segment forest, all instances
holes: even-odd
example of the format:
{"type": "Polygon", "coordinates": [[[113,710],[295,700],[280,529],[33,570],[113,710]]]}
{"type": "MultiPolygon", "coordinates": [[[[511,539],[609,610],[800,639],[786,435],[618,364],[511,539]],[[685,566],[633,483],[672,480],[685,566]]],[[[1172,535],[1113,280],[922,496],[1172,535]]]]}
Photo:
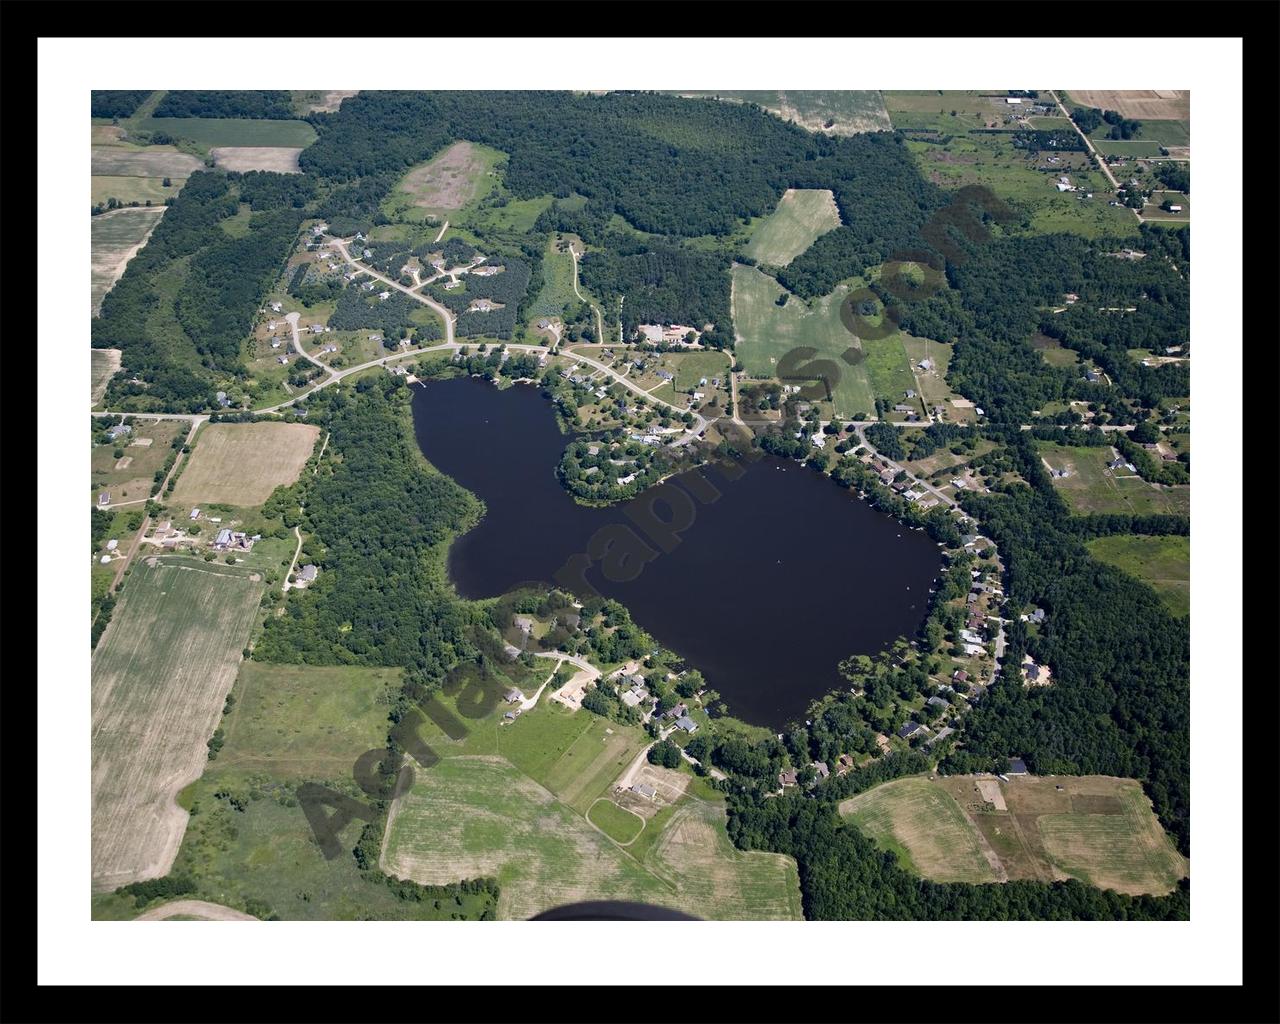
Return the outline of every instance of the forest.
{"type": "Polygon", "coordinates": [[[408,424],[408,390],[401,377],[362,378],[353,396],[338,388],[312,397],[313,415],[323,419],[328,402],[329,450],[339,457],[323,462],[306,499],[306,525],[320,547],[321,574],[309,588],[289,593],[283,617],[269,616],[253,655],[258,660],[289,663],[404,666],[407,677],[423,688],[439,682],[456,663],[477,653],[469,635],[482,611],[475,611],[452,595],[443,571],[444,543],[479,519],[480,503],[450,479],[425,467],[408,424]]]}
{"type": "Polygon", "coordinates": [[[151,90],[118,91],[104,90],[93,90],[91,94],[90,113],[93,118],[126,118],[131,116],[142,102],[151,94],[151,90]]]}
{"type": "Polygon", "coordinates": [[[239,350],[263,297],[283,268],[296,239],[302,213],[290,209],[252,214],[247,235],[231,238],[220,225],[239,211],[239,184],[220,172],[196,171],[114,287],[104,298],[100,315],[91,322],[92,346],[121,348],[123,366],[145,383],[129,384],[121,374],[109,384],[107,401],[116,404],[135,398],[142,408],[194,412],[213,404],[212,373],[241,373],[239,350]]]}
{"type": "Polygon", "coordinates": [[[291,119],[295,116],[292,110],[290,92],[282,90],[203,91],[177,90],[167,92],[155,109],[153,116],[163,118],[220,118],[291,119]]]}

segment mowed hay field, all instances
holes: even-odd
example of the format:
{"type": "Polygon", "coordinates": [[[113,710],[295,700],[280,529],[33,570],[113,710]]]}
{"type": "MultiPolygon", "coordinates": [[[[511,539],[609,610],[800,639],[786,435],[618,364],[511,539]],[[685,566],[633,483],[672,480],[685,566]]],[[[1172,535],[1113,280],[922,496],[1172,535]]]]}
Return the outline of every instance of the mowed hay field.
{"type": "Polygon", "coordinates": [[[895,853],[904,868],[938,881],[979,883],[1002,880],[984,851],[984,844],[955,801],[936,782],[917,777],[898,780],[874,788],[840,804],[838,810],[867,835],[895,853]]]}
{"type": "Polygon", "coordinates": [[[761,263],[778,267],[785,266],[802,253],[821,235],[839,226],[840,216],[831,190],[805,189],[789,189],[784,194],[774,212],[759,222],[754,229],[745,253],[761,263]]]}
{"type": "Polygon", "coordinates": [[[135,117],[123,122],[127,131],[161,132],[177,138],[190,140],[207,151],[217,147],[276,147],[307,148],[317,137],[315,130],[306,121],[235,118],[175,118],[135,117]]]}
{"type": "MultiPolygon", "coordinates": [[[[122,352],[118,349],[91,349],[91,402],[95,406],[101,401],[110,378],[118,371],[121,365],[122,352]]],[[[95,299],[95,309],[100,300],[95,299]]]]}
{"type": "Polygon", "coordinates": [[[188,817],[174,802],[174,794],[201,774],[207,759],[206,742],[215,730],[262,595],[263,583],[229,567],[214,568],[193,560],[148,558],[134,565],[113,619],[92,658],[92,863],[95,888],[112,888],[139,879],[164,875],[173,863],[188,817]]]}
{"type": "Polygon", "coordinates": [[[293,484],[311,454],[321,431],[310,424],[265,423],[211,424],[203,429],[175,487],[172,498],[175,503],[219,502],[241,507],[261,505],[277,486],[293,484]]]}
{"type": "Polygon", "coordinates": [[[93,314],[99,313],[103,299],[123,273],[129,261],[142,247],[164,213],[164,207],[120,209],[91,218],[91,295],[93,314]]]}
{"type": "Polygon", "coordinates": [[[455,756],[417,773],[414,789],[397,800],[384,847],[384,870],[425,883],[494,874],[502,886],[498,917],[523,920],[556,906],[587,900],[632,900],[674,907],[710,919],[797,919],[802,915],[795,862],[780,855],[734,851],[724,831],[724,809],[699,800],[685,803],[668,819],[662,835],[641,863],[506,760],[491,756],[455,756]]]}
{"type": "Polygon", "coordinates": [[[1092,539],[1085,544],[1094,557],[1117,567],[1151,585],[1157,592],[1172,614],[1179,617],[1188,614],[1190,605],[1189,574],[1190,537],[1185,536],[1146,536],[1119,534],[1092,539]]]}
{"type": "Polygon", "coordinates": [[[841,813],[925,876],[939,880],[983,881],[956,877],[962,870],[980,872],[972,852],[975,846],[998,880],[1033,879],[1044,881],[1075,878],[1087,884],[1131,894],[1166,894],[1188,873],[1189,865],[1163,830],[1137,780],[1098,776],[1014,777],[1003,783],[989,775],[897,779],[841,804],[841,813]],[[983,785],[996,787],[1006,806],[1002,810],[980,792],[983,785]],[[932,794],[923,795],[922,787],[932,787],[932,794]]]}
{"type": "Polygon", "coordinates": [[[1071,469],[1071,476],[1052,479],[1053,486],[1060,490],[1073,511],[1079,514],[1102,513],[1124,513],[1141,514],[1162,513],[1188,515],[1190,510],[1190,485],[1164,486],[1150,483],[1122,469],[1113,471],[1107,467],[1113,456],[1109,447],[1072,447],[1041,441],[1036,447],[1052,469],[1071,469]]]}
{"type": "Polygon", "coordinates": [[[281,173],[300,173],[299,158],[302,148],[278,147],[249,147],[215,147],[210,151],[216,166],[225,170],[242,172],[254,170],[271,171],[281,173]]]}
{"type": "Polygon", "coordinates": [[[1166,120],[1189,121],[1190,113],[1190,96],[1187,90],[1077,90],[1071,89],[1069,93],[1070,102],[1084,106],[1116,111],[1126,118],[1144,120],[1166,120]]]}
{"type": "MultiPolygon", "coordinates": [[[[834,362],[833,404],[836,415],[848,418],[858,413],[873,414],[874,395],[864,362],[850,366],[841,356],[850,348],[859,348],[858,342],[841,321],[840,306],[849,288],[843,284],[832,293],[807,304],[792,295],[782,308],[775,303],[784,290],[775,280],[753,267],[734,265],[732,273],[732,302],[735,327],[739,337],[735,350],[746,372],[752,377],[773,378],[777,376],[779,362],[793,349],[807,347],[816,350],[813,355],[801,361],[801,366],[817,359],[834,362]]],[[[798,380],[786,383],[804,384],[798,380]]]]}

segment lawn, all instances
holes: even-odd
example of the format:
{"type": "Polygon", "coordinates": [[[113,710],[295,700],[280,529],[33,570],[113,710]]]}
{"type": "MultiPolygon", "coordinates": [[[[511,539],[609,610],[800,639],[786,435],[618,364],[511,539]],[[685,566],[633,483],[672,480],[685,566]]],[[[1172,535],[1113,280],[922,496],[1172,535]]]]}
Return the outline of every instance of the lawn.
{"type": "Polygon", "coordinates": [[[189,424],[179,420],[147,420],[141,417],[131,417],[126,420],[133,431],[113,444],[93,445],[91,453],[91,492],[94,496],[104,490],[110,491],[114,502],[148,497],[154,482],[154,474],[162,467],[172,450],[170,446],[174,437],[186,434],[189,424]],[[116,450],[124,451],[121,458],[115,456],[116,450]],[[151,445],[137,443],[150,439],[151,445]]]}
{"type": "MultiPolygon", "coordinates": [[[[748,374],[758,378],[776,378],[781,360],[792,350],[803,347],[816,350],[812,356],[797,362],[797,372],[816,359],[825,364],[817,369],[830,381],[834,381],[832,392],[837,415],[850,418],[856,413],[872,414],[874,407],[874,394],[864,364],[850,366],[841,356],[850,349],[859,350],[858,342],[840,319],[840,305],[849,289],[847,285],[838,286],[831,294],[807,304],[791,294],[785,306],[779,307],[775,300],[785,291],[776,281],[755,268],[735,264],[732,272],[733,316],[739,339],[735,352],[748,374]]],[[[815,378],[797,379],[787,382],[803,386],[815,378]]]]}
{"type": "Polygon", "coordinates": [[[173,137],[190,140],[205,151],[218,147],[274,147],[305,148],[317,139],[316,131],[306,122],[298,120],[280,120],[233,118],[174,118],[136,117],[121,122],[130,131],[163,132],[173,137]]]}
{"type": "Polygon", "coordinates": [[[723,385],[727,386],[728,372],[731,364],[727,354],[719,351],[704,351],[665,356],[665,360],[674,363],[675,371],[674,389],[678,392],[691,392],[696,389],[709,393],[712,389],[711,380],[719,378],[723,385]],[[704,377],[707,381],[706,385],[698,384],[704,377]]]}
{"type": "Polygon", "coordinates": [[[1147,536],[1118,534],[1096,538],[1087,542],[1087,546],[1094,557],[1117,567],[1153,586],[1174,616],[1188,615],[1190,603],[1189,574],[1190,538],[1186,536],[1147,536]]]}
{"type": "Polygon", "coordinates": [[[587,813],[588,820],[599,828],[615,841],[622,845],[626,845],[636,839],[645,826],[645,820],[634,813],[621,807],[609,800],[602,798],[593,803],[587,813]]]}
{"type": "Polygon", "coordinates": [[[172,500],[178,503],[218,502],[239,507],[252,507],[262,504],[276,487],[294,483],[320,437],[320,427],[303,424],[263,423],[208,424],[198,436],[194,449],[174,488],[172,500]]]}
{"type": "Polygon", "coordinates": [[[839,226],[840,218],[832,192],[828,190],[806,189],[790,189],[785,192],[773,213],[753,225],[751,240],[746,249],[747,255],[764,264],[779,267],[785,266],[802,253],[821,235],[839,226]]]}
{"type": "Polygon", "coordinates": [[[92,820],[94,888],[112,887],[142,878],[166,874],[182,836],[187,817],[172,802],[174,794],[201,774],[207,757],[206,743],[217,725],[223,702],[232,684],[262,593],[262,583],[225,565],[216,569],[186,560],[148,558],[132,565],[112,621],[94,652],[92,663],[92,820]]]}
{"type": "Polygon", "coordinates": [[[938,881],[980,883],[998,880],[984,853],[976,832],[954,800],[939,786],[925,777],[903,778],[874,788],[840,804],[839,811],[869,837],[896,854],[904,868],[938,881]]]}
{"type": "Polygon", "coordinates": [[[1190,485],[1164,486],[1150,483],[1124,470],[1110,470],[1107,465],[1113,458],[1110,446],[1086,447],[1069,447],[1050,442],[1038,442],[1037,446],[1043,459],[1054,469],[1070,468],[1071,474],[1064,478],[1053,478],[1053,482],[1076,514],[1105,513],[1148,514],[1152,513],[1189,514],[1190,485]]]}

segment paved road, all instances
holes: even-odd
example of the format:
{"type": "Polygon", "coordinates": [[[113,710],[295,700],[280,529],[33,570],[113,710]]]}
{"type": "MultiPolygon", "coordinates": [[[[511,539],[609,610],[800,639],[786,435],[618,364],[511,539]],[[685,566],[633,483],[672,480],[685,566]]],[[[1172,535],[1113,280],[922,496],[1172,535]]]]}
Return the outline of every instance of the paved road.
{"type": "Polygon", "coordinates": [[[336,238],[330,238],[329,244],[339,252],[348,264],[393,288],[428,306],[441,316],[446,326],[446,344],[452,344],[454,340],[454,326],[455,320],[450,310],[427,297],[379,273],[353,258],[347,248],[349,241],[336,238]]]}
{"type": "Polygon", "coordinates": [[[285,315],[284,319],[289,323],[292,333],[292,344],[298,354],[320,368],[328,374],[334,374],[336,371],[305,350],[301,342],[299,328],[300,313],[295,311],[285,315]]]}
{"type": "Polygon", "coordinates": [[[901,471],[906,472],[914,485],[922,488],[937,498],[948,507],[954,507],[956,502],[928,483],[919,479],[897,463],[881,453],[868,441],[865,435],[865,427],[860,425],[855,428],[858,437],[862,444],[890,466],[896,472],[901,471]]]}

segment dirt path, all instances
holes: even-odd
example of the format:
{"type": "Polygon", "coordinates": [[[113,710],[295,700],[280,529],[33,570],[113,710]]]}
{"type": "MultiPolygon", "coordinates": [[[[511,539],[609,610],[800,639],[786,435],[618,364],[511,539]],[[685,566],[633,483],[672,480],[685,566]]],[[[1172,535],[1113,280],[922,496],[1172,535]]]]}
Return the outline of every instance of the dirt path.
{"type": "Polygon", "coordinates": [[[444,234],[449,226],[449,221],[446,220],[440,230],[433,243],[439,243],[443,237],[444,234]]]}
{"type": "MultiPolygon", "coordinates": [[[[578,281],[578,266],[579,256],[570,242],[568,249],[573,261],[573,287],[576,295],[580,301],[587,302],[579,290],[578,281]]],[[[589,303],[595,314],[597,325],[597,337],[600,343],[604,343],[604,333],[601,313],[598,307],[593,303],[589,303]]],[[[619,342],[623,341],[620,334],[619,342]]]]}
{"type": "Polygon", "coordinates": [[[228,921],[256,921],[260,919],[228,907],[200,900],[179,900],[147,910],[134,920],[143,921],[162,920],[179,915],[197,916],[203,920],[228,921]]]}

